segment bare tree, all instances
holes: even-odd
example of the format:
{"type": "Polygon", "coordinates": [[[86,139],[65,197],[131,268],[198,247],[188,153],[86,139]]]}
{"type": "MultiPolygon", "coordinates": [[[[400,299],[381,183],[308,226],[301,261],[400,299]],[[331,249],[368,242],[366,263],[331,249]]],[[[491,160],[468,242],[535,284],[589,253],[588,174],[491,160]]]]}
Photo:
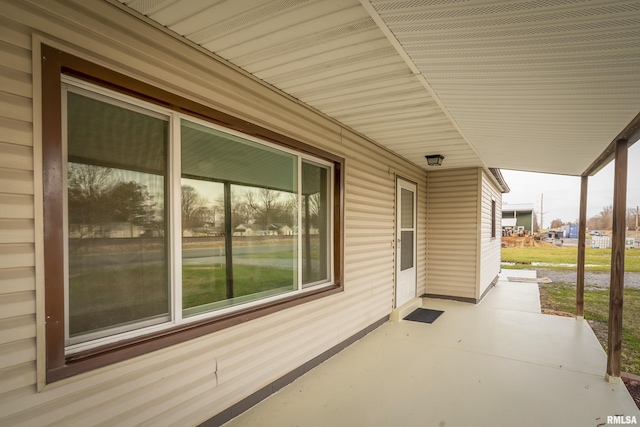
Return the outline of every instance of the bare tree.
{"type": "Polygon", "coordinates": [[[196,209],[194,215],[195,221],[197,226],[203,226],[207,224],[214,226],[216,225],[216,207],[203,206],[196,209]]]}
{"type": "Polygon", "coordinates": [[[298,206],[298,195],[294,193],[289,193],[282,204],[282,216],[287,218],[283,222],[292,227],[297,224],[298,206]]]}
{"type": "Polygon", "coordinates": [[[109,221],[109,214],[111,207],[108,203],[108,194],[114,183],[113,176],[113,169],[86,164],[72,163],[71,161],[68,165],[68,216],[70,230],[78,233],[81,238],[90,237],[95,237],[101,233],[102,226],[109,221]]]}
{"type": "Polygon", "coordinates": [[[71,163],[68,164],[68,187],[77,194],[88,199],[96,198],[107,192],[114,183],[112,177],[114,169],[87,164],[71,163]]]}
{"type": "MultiPolygon", "coordinates": [[[[235,192],[232,186],[230,198],[231,200],[231,226],[233,230],[241,224],[251,224],[253,220],[253,212],[246,200],[247,192],[241,195],[236,190],[235,192]]],[[[219,201],[219,206],[224,206],[224,200],[219,201]]]]}
{"type": "Polygon", "coordinates": [[[634,208],[627,208],[626,223],[627,230],[635,230],[636,228],[636,209],[634,208]]]}
{"type": "Polygon", "coordinates": [[[244,203],[247,209],[251,215],[256,215],[263,209],[254,191],[252,190],[246,190],[244,193],[244,203]]]}
{"type": "Polygon", "coordinates": [[[614,206],[610,205],[609,206],[605,206],[602,210],[599,215],[601,219],[602,223],[602,224],[601,228],[606,229],[612,229],[613,221],[613,207],[614,206]]]}
{"type": "Polygon", "coordinates": [[[281,204],[279,203],[280,193],[279,191],[263,188],[258,192],[264,211],[263,212],[263,223],[268,225],[275,221],[276,214],[281,208],[281,204]]]}
{"type": "Polygon", "coordinates": [[[184,230],[200,226],[199,220],[201,216],[199,213],[201,210],[206,208],[206,199],[203,198],[194,187],[187,185],[182,185],[181,190],[181,194],[182,198],[181,202],[182,218],[182,227],[184,233],[184,230]]]}
{"type": "Polygon", "coordinates": [[[562,227],[562,225],[564,225],[563,221],[561,219],[557,218],[557,219],[552,220],[550,225],[550,229],[556,229],[562,227]]]}
{"type": "Polygon", "coordinates": [[[265,188],[260,188],[257,192],[249,190],[245,192],[245,200],[255,218],[265,227],[277,221],[282,218],[283,205],[280,200],[281,191],[265,188]]]}
{"type": "Polygon", "coordinates": [[[592,217],[587,220],[587,227],[591,230],[608,230],[612,229],[613,217],[613,209],[612,205],[604,207],[599,214],[592,217]]]}

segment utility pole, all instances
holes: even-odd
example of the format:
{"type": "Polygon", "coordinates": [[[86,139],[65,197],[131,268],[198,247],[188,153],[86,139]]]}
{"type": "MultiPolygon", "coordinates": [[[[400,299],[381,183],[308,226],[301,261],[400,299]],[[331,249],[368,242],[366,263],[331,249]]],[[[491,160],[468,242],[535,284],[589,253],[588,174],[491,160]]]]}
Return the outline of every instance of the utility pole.
{"type": "Polygon", "coordinates": [[[636,227],[636,231],[640,231],[639,221],[640,213],[640,206],[637,206],[636,211],[636,219],[635,223],[636,227]]]}
{"type": "Polygon", "coordinates": [[[541,200],[540,219],[540,229],[542,230],[544,229],[543,222],[543,198],[544,196],[542,192],[541,196],[541,200]]]}

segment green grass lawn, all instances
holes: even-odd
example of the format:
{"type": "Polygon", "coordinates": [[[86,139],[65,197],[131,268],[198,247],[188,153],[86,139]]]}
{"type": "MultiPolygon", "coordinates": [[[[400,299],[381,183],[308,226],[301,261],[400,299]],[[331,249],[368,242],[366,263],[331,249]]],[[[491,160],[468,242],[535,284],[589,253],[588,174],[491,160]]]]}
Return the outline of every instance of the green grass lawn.
{"type": "MultiPolygon", "coordinates": [[[[523,247],[519,248],[502,248],[502,261],[507,262],[516,263],[513,266],[503,265],[503,268],[532,268],[531,263],[536,262],[546,263],[543,268],[574,269],[577,262],[577,247],[523,247]]],[[[588,271],[609,271],[611,260],[611,249],[600,249],[586,248],[586,264],[585,269],[588,271]]],[[[640,250],[636,249],[625,250],[625,271],[632,272],[640,272],[640,250]]]]}
{"type": "MultiPolygon", "coordinates": [[[[183,305],[184,309],[226,300],[226,272],[224,267],[200,266],[183,266],[183,305]]],[[[295,279],[293,270],[276,268],[244,265],[235,265],[234,269],[233,284],[233,297],[240,297],[262,292],[272,291],[282,289],[294,290],[295,279]]]]}
{"type": "MultiPolygon", "coordinates": [[[[625,288],[624,292],[623,313],[622,358],[622,371],[640,375],[640,289],[625,288]]],[[[609,288],[594,288],[585,290],[584,314],[586,319],[592,321],[590,323],[603,348],[607,349],[607,325],[609,310],[609,288]]],[[[565,283],[553,283],[540,286],[542,307],[548,309],[575,313],[575,299],[576,293],[575,284],[565,283]]]]}

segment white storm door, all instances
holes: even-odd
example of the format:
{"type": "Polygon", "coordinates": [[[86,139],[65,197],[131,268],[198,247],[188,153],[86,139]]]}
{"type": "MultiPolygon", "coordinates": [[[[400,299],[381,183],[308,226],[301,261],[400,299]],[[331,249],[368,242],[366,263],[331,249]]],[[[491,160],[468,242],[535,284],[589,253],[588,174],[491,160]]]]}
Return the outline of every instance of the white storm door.
{"type": "Polygon", "coordinates": [[[416,185],[412,183],[399,178],[397,181],[396,198],[396,236],[397,240],[396,249],[396,307],[400,307],[403,304],[416,296],[416,222],[416,185]]]}

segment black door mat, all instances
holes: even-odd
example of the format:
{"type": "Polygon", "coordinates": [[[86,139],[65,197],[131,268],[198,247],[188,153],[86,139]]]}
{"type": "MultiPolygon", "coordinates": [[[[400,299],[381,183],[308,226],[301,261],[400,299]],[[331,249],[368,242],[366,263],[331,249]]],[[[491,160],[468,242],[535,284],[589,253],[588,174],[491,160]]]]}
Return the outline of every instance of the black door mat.
{"type": "Polygon", "coordinates": [[[407,320],[419,322],[431,324],[445,311],[419,308],[414,311],[405,317],[404,316],[404,320],[407,320]]]}

